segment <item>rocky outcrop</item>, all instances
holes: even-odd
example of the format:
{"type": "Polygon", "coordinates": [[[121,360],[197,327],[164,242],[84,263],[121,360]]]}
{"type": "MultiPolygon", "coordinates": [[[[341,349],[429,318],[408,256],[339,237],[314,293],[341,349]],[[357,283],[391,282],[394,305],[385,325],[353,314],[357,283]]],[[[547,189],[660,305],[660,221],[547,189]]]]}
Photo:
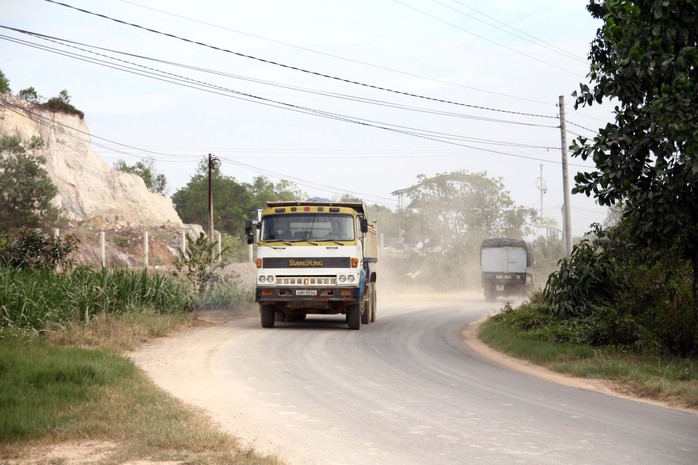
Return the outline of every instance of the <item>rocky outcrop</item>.
{"type": "Polygon", "coordinates": [[[85,122],[77,116],[47,111],[36,105],[8,94],[0,94],[0,134],[19,137],[23,142],[29,142],[33,136],[42,137],[45,146],[39,153],[45,156],[47,160],[45,167],[58,190],[59,194],[55,200],[56,204],[71,223],[95,228],[114,228],[140,226],[154,226],[183,227],[182,222],[175,210],[170,199],[148,191],[140,176],[116,171],[108,165],[92,150],[89,130],[85,122]]]}

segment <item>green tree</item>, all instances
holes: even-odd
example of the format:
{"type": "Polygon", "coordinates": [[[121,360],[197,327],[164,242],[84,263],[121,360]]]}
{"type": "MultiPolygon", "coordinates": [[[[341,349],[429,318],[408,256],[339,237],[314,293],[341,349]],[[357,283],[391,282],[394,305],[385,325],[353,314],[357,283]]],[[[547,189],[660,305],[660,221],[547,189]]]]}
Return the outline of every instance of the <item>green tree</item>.
{"type": "Polygon", "coordinates": [[[545,285],[549,275],[558,268],[560,260],[565,256],[564,243],[560,238],[554,235],[545,237],[541,236],[536,237],[532,242],[534,257],[534,285],[539,286],[545,285]]]}
{"type": "Polygon", "coordinates": [[[38,93],[34,87],[28,87],[28,88],[20,90],[17,95],[19,97],[25,100],[35,103],[39,103],[44,99],[38,93]]]}
{"type": "Polygon", "coordinates": [[[166,177],[162,174],[155,172],[154,163],[153,159],[144,159],[137,162],[133,165],[128,165],[124,160],[119,160],[113,164],[115,170],[127,173],[135,174],[142,178],[146,186],[150,192],[166,195],[167,187],[167,182],[166,177]]]}
{"type": "Polygon", "coordinates": [[[9,80],[2,71],[1,69],[0,72],[0,93],[10,93],[11,91],[10,86],[10,82],[9,80]]]}
{"type": "MultiPolygon", "coordinates": [[[[213,197],[214,228],[229,234],[242,237],[244,233],[244,222],[252,216],[255,211],[253,204],[253,196],[247,186],[239,183],[233,178],[222,175],[219,170],[212,170],[211,181],[213,197]]],[[[172,199],[176,210],[182,220],[186,223],[199,224],[207,231],[209,222],[208,201],[208,169],[207,160],[203,160],[199,166],[197,173],[192,177],[185,187],[172,194],[172,199]]]]}
{"type": "Polygon", "coordinates": [[[287,180],[280,180],[276,185],[263,176],[257,176],[249,187],[250,192],[254,198],[254,203],[257,208],[264,208],[267,201],[278,200],[299,200],[308,197],[305,193],[299,190],[295,184],[287,180]]]}
{"type": "Polygon", "coordinates": [[[424,239],[428,239],[431,245],[448,246],[456,244],[467,244],[478,247],[483,239],[490,237],[501,237],[522,238],[529,230],[530,222],[534,214],[533,210],[515,205],[505,188],[501,180],[487,177],[486,173],[471,173],[464,171],[438,174],[430,179],[423,175],[417,176],[420,182],[407,194],[411,199],[410,209],[421,218],[422,230],[418,235],[424,239]]]}
{"type": "Polygon", "coordinates": [[[611,205],[623,201],[623,217],[629,227],[630,239],[646,251],[657,250],[668,256],[679,250],[681,258],[692,262],[694,299],[698,272],[698,65],[698,0],[606,0],[590,2],[587,8],[593,17],[604,21],[592,43],[590,53],[591,67],[588,76],[593,87],[582,84],[576,96],[575,107],[611,100],[615,103],[615,121],[606,125],[592,141],[580,136],[573,144],[573,156],[593,160],[597,166],[595,171],[577,174],[574,192],[594,196],[600,205],[611,205]]]}
{"type": "Polygon", "coordinates": [[[48,224],[59,220],[59,211],[51,202],[58,192],[44,167],[46,160],[43,156],[34,156],[31,152],[42,147],[43,141],[35,136],[26,147],[17,136],[1,135],[0,140],[0,230],[5,231],[23,227],[36,227],[43,223],[48,224]]]}
{"type": "MultiPolygon", "coordinates": [[[[256,216],[257,210],[263,208],[267,200],[295,200],[303,197],[303,193],[297,189],[293,183],[283,180],[275,185],[263,177],[256,177],[252,184],[237,182],[234,178],[222,175],[219,170],[213,170],[211,177],[213,200],[214,225],[215,229],[239,238],[244,239],[244,224],[246,220],[256,216]]],[[[172,199],[176,210],[182,220],[186,223],[198,224],[207,229],[209,224],[208,201],[208,163],[205,158],[200,164],[196,173],[184,187],[173,194],[172,199]]]]}

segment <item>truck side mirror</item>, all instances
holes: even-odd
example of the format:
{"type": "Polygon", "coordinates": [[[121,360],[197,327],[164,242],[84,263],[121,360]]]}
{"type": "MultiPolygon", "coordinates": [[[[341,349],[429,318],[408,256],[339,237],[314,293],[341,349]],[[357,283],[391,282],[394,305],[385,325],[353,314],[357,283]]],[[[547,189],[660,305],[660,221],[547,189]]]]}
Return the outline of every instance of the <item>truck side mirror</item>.
{"type": "Polygon", "coordinates": [[[366,234],[368,231],[368,220],[365,218],[361,218],[359,219],[360,225],[360,229],[363,234],[366,234]]]}
{"type": "Polygon", "coordinates": [[[254,237],[255,233],[254,222],[251,220],[246,220],[245,223],[245,233],[247,240],[247,244],[253,244],[254,242],[254,237]]]}

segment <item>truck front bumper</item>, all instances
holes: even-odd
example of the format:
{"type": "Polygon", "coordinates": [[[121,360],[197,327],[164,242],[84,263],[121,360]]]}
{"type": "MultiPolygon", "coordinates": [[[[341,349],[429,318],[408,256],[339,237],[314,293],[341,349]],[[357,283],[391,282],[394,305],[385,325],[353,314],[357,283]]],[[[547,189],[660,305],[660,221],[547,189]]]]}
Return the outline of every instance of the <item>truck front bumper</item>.
{"type": "Polygon", "coordinates": [[[287,303],[292,306],[296,304],[312,303],[316,304],[321,303],[358,303],[360,300],[360,291],[359,287],[295,287],[291,286],[287,287],[258,287],[256,288],[255,301],[259,303],[287,303]]]}

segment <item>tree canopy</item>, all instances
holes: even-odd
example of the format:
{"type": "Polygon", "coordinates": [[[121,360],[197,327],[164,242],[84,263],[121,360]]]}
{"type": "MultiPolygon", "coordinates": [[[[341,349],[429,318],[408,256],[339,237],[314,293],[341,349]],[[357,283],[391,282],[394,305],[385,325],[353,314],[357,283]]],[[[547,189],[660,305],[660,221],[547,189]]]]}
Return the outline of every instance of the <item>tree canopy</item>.
{"type": "Polygon", "coordinates": [[[0,93],[7,93],[11,92],[10,83],[9,79],[4,74],[1,69],[0,71],[0,93]]]}
{"type": "Polygon", "coordinates": [[[592,159],[596,166],[595,171],[577,174],[574,191],[594,196],[601,205],[612,205],[622,200],[624,208],[624,219],[630,227],[631,238],[641,247],[667,251],[680,250],[685,257],[698,264],[698,68],[698,0],[592,0],[587,7],[592,16],[603,21],[591,45],[589,77],[592,87],[582,84],[576,96],[576,107],[590,105],[608,100],[616,103],[614,110],[615,121],[606,125],[592,141],[580,136],[573,144],[573,156],[592,159]]]}
{"type": "MultiPolygon", "coordinates": [[[[255,178],[251,184],[238,182],[232,177],[222,175],[219,170],[212,170],[211,180],[213,199],[214,228],[234,236],[244,237],[244,222],[255,216],[257,209],[264,208],[266,200],[295,200],[304,197],[303,193],[298,190],[293,183],[283,180],[276,185],[262,176],[255,178]]],[[[176,210],[182,220],[186,223],[200,224],[205,227],[208,223],[208,161],[202,160],[196,173],[190,180],[185,187],[172,194],[172,199],[176,210]]]]}
{"type": "Polygon", "coordinates": [[[15,136],[0,135],[0,229],[6,231],[23,227],[36,227],[43,223],[57,221],[59,217],[59,211],[51,202],[58,192],[43,165],[46,161],[45,157],[32,155],[33,151],[39,149],[43,144],[41,138],[35,137],[25,146],[19,138],[15,136]]]}
{"type": "Polygon", "coordinates": [[[167,190],[167,182],[166,177],[162,174],[155,172],[154,163],[153,159],[145,159],[137,162],[133,165],[128,165],[124,160],[119,160],[114,163],[114,169],[121,172],[135,174],[142,178],[149,191],[157,194],[165,195],[167,190]]]}
{"type": "Polygon", "coordinates": [[[412,231],[420,237],[429,239],[433,245],[451,246],[456,243],[466,243],[478,247],[483,239],[490,237],[502,237],[521,238],[528,232],[529,222],[535,214],[533,210],[515,205],[500,179],[490,178],[484,173],[471,173],[464,171],[437,174],[429,179],[424,175],[418,175],[419,184],[407,193],[411,200],[410,208],[413,212],[412,231]]]}

